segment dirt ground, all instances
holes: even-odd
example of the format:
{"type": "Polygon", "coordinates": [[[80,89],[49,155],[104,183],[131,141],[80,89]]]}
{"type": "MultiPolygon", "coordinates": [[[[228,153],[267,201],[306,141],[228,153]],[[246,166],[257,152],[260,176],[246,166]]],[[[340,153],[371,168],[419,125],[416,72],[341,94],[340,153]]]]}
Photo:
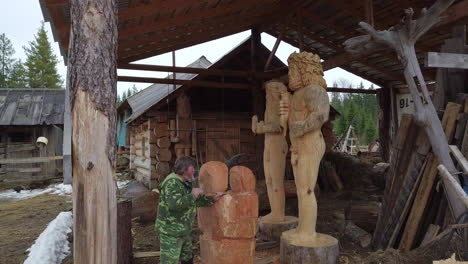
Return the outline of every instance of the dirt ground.
{"type": "MultiPolygon", "coordinates": [[[[325,193],[320,197],[319,204],[319,215],[317,228],[318,232],[325,233],[333,236],[339,240],[340,246],[340,254],[338,263],[342,264],[357,263],[364,263],[364,259],[370,255],[370,249],[366,249],[353,242],[347,237],[343,233],[336,224],[335,216],[336,212],[343,211],[349,202],[350,195],[345,192],[339,193],[325,193]]],[[[153,223],[143,224],[134,221],[132,225],[134,252],[159,251],[159,244],[156,232],[153,229],[153,223]]],[[[261,251],[257,251],[256,259],[259,260],[274,255],[279,255],[279,247],[261,251]]],[[[194,229],[194,256],[195,263],[200,263],[198,238],[199,234],[198,229],[194,229]]],[[[144,258],[134,258],[135,264],[152,264],[160,262],[157,257],[148,257],[144,258]]],[[[369,197],[374,194],[368,194],[369,197]]]]}
{"type": "Polygon", "coordinates": [[[30,247],[40,234],[46,227],[48,223],[54,219],[60,212],[72,209],[71,199],[61,196],[45,194],[29,199],[17,201],[0,201],[0,264],[16,264],[23,263],[27,256],[26,250],[30,247]]]}

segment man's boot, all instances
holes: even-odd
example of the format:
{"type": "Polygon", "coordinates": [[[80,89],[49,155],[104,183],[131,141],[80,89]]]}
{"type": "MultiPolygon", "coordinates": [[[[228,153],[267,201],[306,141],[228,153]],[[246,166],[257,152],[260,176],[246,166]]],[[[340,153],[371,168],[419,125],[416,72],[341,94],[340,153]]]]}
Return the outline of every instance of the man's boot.
{"type": "Polygon", "coordinates": [[[192,259],[184,261],[182,259],[181,264],[193,264],[193,256],[192,259]]]}

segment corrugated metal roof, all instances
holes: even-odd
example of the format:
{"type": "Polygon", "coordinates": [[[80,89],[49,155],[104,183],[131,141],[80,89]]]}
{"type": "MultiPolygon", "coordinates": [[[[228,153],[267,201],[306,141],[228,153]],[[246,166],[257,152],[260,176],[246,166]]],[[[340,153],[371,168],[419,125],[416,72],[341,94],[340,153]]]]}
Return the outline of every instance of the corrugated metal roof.
{"type": "MultiPolygon", "coordinates": [[[[176,85],[176,88],[174,89],[172,84],[153,84],[134,95],[126,99],[130,106],[132,110],[132,115],[125,122],[130,122],[136,119],[150,108],[175,91],[183,85],[176,85]]],[[[200,68],[209,68],[212,64],[205,56],[201,56],[201,57],[191,64],[187,65],[187,67],[200,68]]],[[[176,78],[182,80],[191,80],[195,78],[199,74],[181,73],[176,73],[176,78]]],[[[166,78],[172,79],[172,74],[166,78]]]]}
{"type": "Polygon", "coordinates": [[[65,89],[18,89],[0,89],[0,126],[13,125],[38,125],[63,124],[64,113],[65,93],[65,89]]]}

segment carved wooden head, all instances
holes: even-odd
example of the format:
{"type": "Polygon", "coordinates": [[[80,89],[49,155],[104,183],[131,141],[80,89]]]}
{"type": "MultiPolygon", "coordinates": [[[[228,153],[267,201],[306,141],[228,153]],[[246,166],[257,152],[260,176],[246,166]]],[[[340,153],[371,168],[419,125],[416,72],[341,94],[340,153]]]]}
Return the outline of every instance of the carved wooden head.
{"type": "Polygon", "coordinates": [[[283,83],[276,81],[269,81],[265,83],[266,97],[267,102],[269,102],[271,101],[272,103],[277,102],[279,102],[281,98],[281,93],[287,92],[287,88],[286,87],[283,83]]]}
{"type": "Polygon", "coordinates": [[[255,187],[256,183],[255,181],[255,177],[251,170],[249,168],[242,166],[235,166],[231,168],[229,172],[230,176],[229,183],[232,191],[235,192],[255,192],[255,187]]]}
{"type": "Polygon", "coordinates": [[[289,74],[289,88],[294,91],[300,89],[304,87],[312,84],[316,84],[321,86],[326,90],[326,83],[323,77],[323,71],[319,56],[312,53],[306,52],[295,53],[290,54],[288,60],[289,74]]]}
{"type": "Polygon", "coordinates": [[[216,192],[226,192],[228,185],[228,168],[223,162],[215,161],[210,161],[202,165],[200,169],[199,176],[199,183],[200,187],[204,190],[204,192],[208,194],[212,194],[216,192]]]}

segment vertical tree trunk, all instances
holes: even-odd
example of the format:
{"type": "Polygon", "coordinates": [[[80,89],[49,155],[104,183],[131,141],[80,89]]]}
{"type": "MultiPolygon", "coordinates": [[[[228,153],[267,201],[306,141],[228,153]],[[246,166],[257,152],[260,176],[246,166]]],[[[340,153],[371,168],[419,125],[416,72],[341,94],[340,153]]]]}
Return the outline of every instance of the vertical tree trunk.
{"type": "Polygon", "coordinates": [[[115,158],[116,83],[117,21],[117,6],[115,0],[71,0],[71,30],[68,60],[68,83],[70,90],[70,95],[72,122],[73,197],[74,231],[74,263],[85,263],[89,264],[98,263],[116,263],[117,235],[116,229],[117,215],[116,186],[113,178],[115,158]]]}

